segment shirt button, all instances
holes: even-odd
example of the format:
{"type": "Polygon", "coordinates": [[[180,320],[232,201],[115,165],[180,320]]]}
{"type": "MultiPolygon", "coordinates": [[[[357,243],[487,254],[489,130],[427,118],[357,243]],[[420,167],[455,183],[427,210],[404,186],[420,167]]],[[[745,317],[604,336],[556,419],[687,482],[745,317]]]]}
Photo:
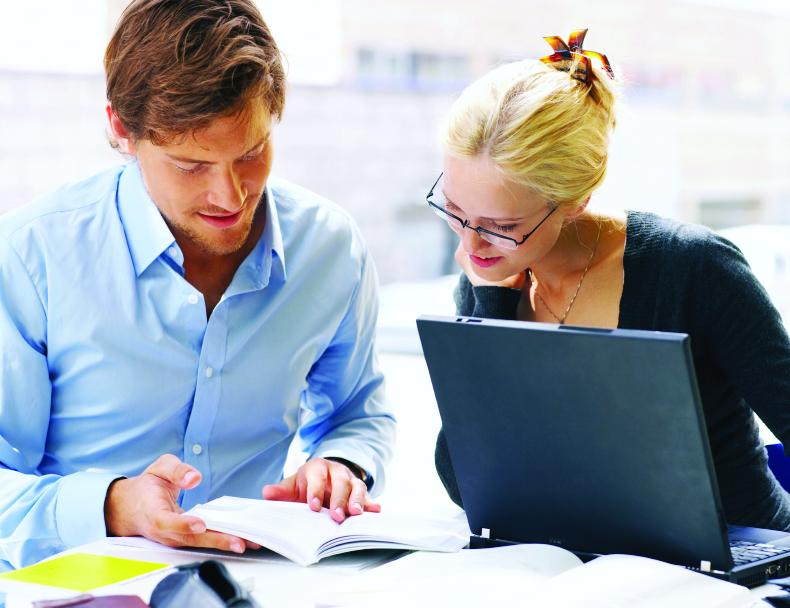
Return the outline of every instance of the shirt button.
{"type": "Polygon", "coordinates": [[[208,378],[212,377],[213,373],[213,369],[211,367],[207,367],[205,373],[208,378]]]}
{"type": "Polygon", "coordinates": [[[197,443],[192,446],[192,450],[195,455],[197,455],[201,454],[202,450],[202,446],[197,443]]]}
{"type": "Polygon", "coordinates": [[[168,250],[168,253],[171,258],[176,258],[177,256],[177,250],[176,248],[171,246],[168,250]]]}
{"type": "Polygon", "coordinates": [[[190,294],[187,299],[190,304],[196,304],[198,301],[198,296],[195,294],[190,294]]]}

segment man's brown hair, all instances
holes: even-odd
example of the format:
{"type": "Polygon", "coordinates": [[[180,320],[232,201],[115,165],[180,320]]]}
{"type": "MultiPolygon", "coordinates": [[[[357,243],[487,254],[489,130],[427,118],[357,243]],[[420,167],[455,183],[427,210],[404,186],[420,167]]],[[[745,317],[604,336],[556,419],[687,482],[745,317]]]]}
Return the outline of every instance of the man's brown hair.
{"type": "Polygon", "coordinates": [[[274,120],[281,118],[285,99],[285,72],[281,54],[266,24],[252,0],[134,0],[122,14],[105,54],[104,63],[107,79],[107,97],[115,114],[133,141],[148,140],[155,145],[161,145],[205,128],[219,118],[256,113],[259,108],[266,109],[274,120]]]}

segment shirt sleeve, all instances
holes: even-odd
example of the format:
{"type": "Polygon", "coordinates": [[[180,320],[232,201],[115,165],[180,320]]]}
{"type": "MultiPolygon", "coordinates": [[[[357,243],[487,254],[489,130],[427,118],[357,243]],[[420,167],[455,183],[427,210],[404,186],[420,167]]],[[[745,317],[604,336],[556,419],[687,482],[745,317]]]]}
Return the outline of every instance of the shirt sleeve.
{"type": "Polygon", "coordinates": [[[106,534],[103,509],[107,486],[119,476],[101,473],[78,473],[66,476],[42,475],[39,468],[45,453],[51,401],[51,386],[47,361],[46,337],[47,321],[42,293],[14,249],[4,240],[0,239],[0,558],[8,561],[15,567],[24,567],[60,551],[103,538],[106,534]]]}
{"type": "Polygon", "coordinates": [[[309,412],[299,432],[304,449],[314,457],[341,457],[358,465],[375,479],[370,493],[375,496],[383,492],[385,481],[385,467],[391,458],[395,441],[395,419],[390,405],[385,396],[383,375],[378,365],[375,343],[376,322],[378,311],[378,280],[374,266],[366,251],[362,261],[360,279],[352,296],[346,313],[330,344],[312,368],[307,378],[308,386],[303,396],[303,406],[309,412]]]}
{"type": "Polygon", "coordinates": [[[708,242],[701,282],[705,290],[704,297],[700,297],[707,350],[726,377],[730,379],[739,394],[783,443],[786,452],[790,454],[790,338],[782,319],[763,287],[754,275],[740,250],[728,240],[716,235],[708,242]]]}

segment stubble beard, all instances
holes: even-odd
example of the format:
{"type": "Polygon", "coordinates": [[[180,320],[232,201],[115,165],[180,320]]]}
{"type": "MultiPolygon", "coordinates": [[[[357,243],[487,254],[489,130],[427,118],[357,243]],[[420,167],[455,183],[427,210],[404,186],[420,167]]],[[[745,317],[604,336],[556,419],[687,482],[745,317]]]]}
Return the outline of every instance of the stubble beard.
{"type": "MultiPolygon", "coordinates": [[[[240,219],[239,222],[247,222],[241,229],[238,225],[223,230],[235,230],[228,235],[212,238],[208,235],[191,227],[178,222],[162,213],[162,214],[172,231],[177,232],[183,237],[203,252],[207,254],[220,256],[235,253],[244,246],[250,234],[255,213],[253,212],[251,220],[240,219]]],[[[197,221],[203,222],[202,218],[197,221]]]]}

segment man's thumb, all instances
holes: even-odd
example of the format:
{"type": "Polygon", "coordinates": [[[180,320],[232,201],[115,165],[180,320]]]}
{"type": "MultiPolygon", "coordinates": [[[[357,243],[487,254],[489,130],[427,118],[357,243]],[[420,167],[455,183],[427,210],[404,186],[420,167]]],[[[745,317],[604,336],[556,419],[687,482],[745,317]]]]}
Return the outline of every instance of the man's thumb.
{"type": "Polygon", "coordinates": [[[202,477],[199,471],[198,471],[191,466],[182,462],[174,455],[166,454],[157,459],[153,464],[146,469],[146,473],[152,474],[166,481],[184,489],[190,489],[198,485],[202,477]]]}

